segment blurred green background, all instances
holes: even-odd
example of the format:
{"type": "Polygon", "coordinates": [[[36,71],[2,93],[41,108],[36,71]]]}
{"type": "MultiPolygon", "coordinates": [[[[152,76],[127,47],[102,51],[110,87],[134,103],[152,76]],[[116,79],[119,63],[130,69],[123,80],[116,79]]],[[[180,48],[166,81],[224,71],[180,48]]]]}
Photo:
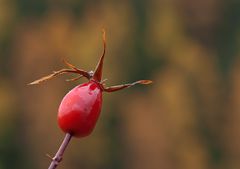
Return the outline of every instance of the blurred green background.
{"type": "Polygon", "coordinates": [[[67,149],[59,169],[212,169],[233,169],[240,168],[240,38],[240,1],[236,0],[221,1],[221,0],[125,0],[120,1],[108,0],[94,1],[75,0],[0,0],[0,169],[46,169],[51,161],[45,156],[46,152],[54,156],[65,134],[57,126],[56,117],[58,106],[63,96],[72,88],[85,80],[70,83],[64,82],[65,77],[58,78],[38,86],[27,86],[26,84],[63,66],[60,59],[66,56],[69,61],[78,67],[90,70],[94,68],[102,51],[101,28],[105,26],[107,33],[107,51],[104,70],[104,77],[109,79],[106,84],[111,85],[143,79],[151,79],[155,82],[150,86],[139,86],[123,91],[111,94],[105,93],[102,113],[93,134],[89,137],[82,139],[73,139],[67,149]]]}

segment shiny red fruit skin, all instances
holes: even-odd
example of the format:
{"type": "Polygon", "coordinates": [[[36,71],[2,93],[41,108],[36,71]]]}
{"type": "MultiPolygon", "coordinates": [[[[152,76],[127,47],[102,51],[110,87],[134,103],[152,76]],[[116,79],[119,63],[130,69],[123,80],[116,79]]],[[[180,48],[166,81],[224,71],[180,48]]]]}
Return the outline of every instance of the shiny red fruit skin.
{"type": "Polygon", "coordinates": [[[93,130],[98,119],[101,110],[102,102],[102,90],[98,83],[91,80],[91,81],[87,82],[77,86],[70,91],[70,92],[66,94],[61,103],[59,107],[58,114],[58,124],[59,126],[64,132],[69,133],[76,137],[84,137],[89,135],[93,130]]]}

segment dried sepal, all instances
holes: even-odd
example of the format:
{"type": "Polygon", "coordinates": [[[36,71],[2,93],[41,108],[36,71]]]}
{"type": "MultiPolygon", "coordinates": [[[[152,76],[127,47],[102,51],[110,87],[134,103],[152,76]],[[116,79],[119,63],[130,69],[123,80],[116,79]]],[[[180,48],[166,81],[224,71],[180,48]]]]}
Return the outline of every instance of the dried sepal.
{"type": "Polygon", "coordinates": [[[103,63],[106,50],[106,34],[105,29],[102,29],[102,35],[103,47],[103,51],[102,56],[101,56],[97,65],[94,71],[93,78],[95,80],[99,82],[101,81],[102,77],[103,63]]]}
{"type": "Polygon", "coordinates": [[[71,64],[64,58],[62,58],[63,63],[71,69],[76,70],[81,76],[82,74],[81,78],[83,76],[87,78],[88,79],[90,79],[91,78],[89,73],[86,71],[82,69],[80,69],[71,64]]]}
{"type": "Polygon", "coordinates": [[[29,84],[29,85],[33,85],[38,84],[51,79],[59,75],[69,73],[74,73],[80,75],[76,77],[71,79],[67,79],[66,81],[75,81],[81,78],[81,77],[85,77],[89,80],[92,80],[100,84],[101,87],[103,91],[110,92],[112,92],[128,88],[137,84],[142,84],[146,85],[152,83],[152,81],[150,80],[140,80],[132,83],[119,85],[107,87],[106,88],[104,83],[106,80],[101,81],[102,77],[103,63],[106,51],[106,33],[104,29],[102,29],[102,34],[103,48],[103,52],[94,71],[90,71],[88,72],[84,70],[78,68],[71,64],[64,58],[62,59],[63,63],[70,69],[62,69],[58,71],[56,71],[49,75],[43,77],[30,83],[29,84]]]}
{"type": "Polygon", "coordinates": [[[131,87],[137,84],[141,84],[145,85],[150,84],[153,82],[150,80],[140,80],[132,83],[119,85],[107,87],[103,87],[103,90],[106,92],[113,92],[127,88],[131,87]]]}
{"type": "Polygon", "coordinates": [[[68,69],[62,69],[58,71],[54,71],[53,73],[43,77],[30,83],[29,84],[29,85],[33,85],[38,84],[51,79],[59,75],[60,75],[68,73],[75,73],[79,74],[76,70],[68,69]]]}
{"type": "Polygon", "coordinates": [[[78,70],[79,70],[79,69],[70,63],[64,58],[62,58],[62,62],[71,69],[78,70]]]}
{"type": "Polygon", "coordinates": [[[62,69],[58,71],[55,71],[51,74],[43,77],[30,83],[29,84],[29,85],[33,85],[38,84],[51,79],[59,75],[65,74],[68,73],[72,73],[79,74],[79,76],[75,78],[65,80],[68,81],[75,81],[81,78],[81,77],[85,77],[89,80],[91,77],[90,73],[84,70],[80,69],[79,69],[73,65],[68,62],[63,58],[62,60],[64,64],[70,68],[71,69],[62,69]]]}

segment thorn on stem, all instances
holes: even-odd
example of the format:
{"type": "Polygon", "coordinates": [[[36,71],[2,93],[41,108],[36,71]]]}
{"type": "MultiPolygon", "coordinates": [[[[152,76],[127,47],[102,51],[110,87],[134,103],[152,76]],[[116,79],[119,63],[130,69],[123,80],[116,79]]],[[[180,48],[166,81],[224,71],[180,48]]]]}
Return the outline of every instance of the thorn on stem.
{"type": "Polygon", "coordinates": [[[54,160],[52,156],[48,154],[46,154],[46,158],[47,156],[50,160],[51,159],[52,162],[54,160]]]}

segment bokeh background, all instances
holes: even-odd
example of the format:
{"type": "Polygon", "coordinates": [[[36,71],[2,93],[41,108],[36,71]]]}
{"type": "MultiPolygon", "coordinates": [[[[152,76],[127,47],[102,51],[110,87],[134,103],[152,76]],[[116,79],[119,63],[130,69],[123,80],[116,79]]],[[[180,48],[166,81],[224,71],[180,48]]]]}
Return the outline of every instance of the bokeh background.
{"type": "Polygon", "coordinates": [[[109,0],[94,1],[80,0],[0,0],[0,169],[46,169],[51,161],[45,156],[46,152],[54,156],[65,134],[57,126],[56,117],[58,106],[63,96],[72,88],[85,80],[69,83],[63,80],[69,76],[60,77],[38,86],[27,86],[26,84],[38,78],[62,67],[61,58],[66,56],[69,61],[78,67],[90,70],[94,68],[102,51],[101,28],[105,26],[107,33],[107,51],[104,70],[104,77],[108,78],[107,85],[113,85],[143,79],[151,79],[155,82],[150,86],[139,86],[123,91],[111,94],[105,93],[102,113],[93,134],[89,137],[82,139],[73,139],[67,149],[59,169],[212,169],[236,169],[240,167],[240,2],[236,0],[170,0],[123,0],[119,1],[109,0]]]}

